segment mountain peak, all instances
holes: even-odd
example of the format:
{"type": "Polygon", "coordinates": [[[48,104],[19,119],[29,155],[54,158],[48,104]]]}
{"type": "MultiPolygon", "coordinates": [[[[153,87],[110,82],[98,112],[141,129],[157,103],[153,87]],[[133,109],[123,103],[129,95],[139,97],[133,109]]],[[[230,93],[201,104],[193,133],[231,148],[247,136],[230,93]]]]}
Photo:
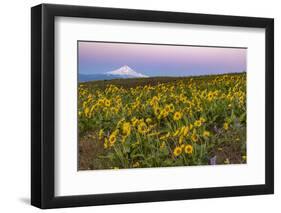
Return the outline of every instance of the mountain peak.
{"type": "Polygon", "coordinates": [[[117,69],[106,73],[106,74],[111,75],[116,75],[125,77],[130,78],[140,78],[149,77],[147,76],[137,72],[131,68],[127,65],[125,65],[117,69]]]}

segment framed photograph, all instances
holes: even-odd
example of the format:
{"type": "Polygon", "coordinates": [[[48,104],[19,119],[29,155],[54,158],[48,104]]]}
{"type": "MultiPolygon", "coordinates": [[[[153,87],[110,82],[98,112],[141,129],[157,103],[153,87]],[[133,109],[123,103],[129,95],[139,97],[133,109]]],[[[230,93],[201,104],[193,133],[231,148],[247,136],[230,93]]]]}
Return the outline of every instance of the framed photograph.
{"type": "Polygon", "coordinates": [[[31,59],[32,130],[31,151],[31,204],[40,208],[51,208],[143,202],[267,194],[274,193],[274,20],[270,18],[245,17],[141,10],[118,9],[95,7],[42,4],[31,8],[31,59]]]}

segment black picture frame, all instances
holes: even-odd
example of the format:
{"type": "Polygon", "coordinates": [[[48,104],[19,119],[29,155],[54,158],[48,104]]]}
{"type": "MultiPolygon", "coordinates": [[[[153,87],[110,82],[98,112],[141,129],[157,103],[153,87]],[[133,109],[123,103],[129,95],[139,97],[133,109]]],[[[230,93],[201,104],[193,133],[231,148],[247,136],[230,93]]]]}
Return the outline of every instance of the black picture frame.
{"type": "Polygon", "coordinates": [[[96,7],[74,6],[46,4],[42,4],[31,8],[31,204],[42,209],[51,208],[69,207],[112,204],[147,202],[177,200],[187,199],[210,198],[267,194],[274,194],[274,19],[266,18],[201,14],[156,11],[123,9],[119,9],[96,7]],[[233,186],[207,188],[154,191],[87,195],[60,196],[58,197],[54,196],[55,183],[54,156],[55,110],[54,59],[55,61],[54,46],[54,21],[57,16],[110,19],[170,23],[210,25],[260,28],[264,28],[266,33],[265,64],[266,105],[265,152],[265,184],[259,185],[233,186]]]}

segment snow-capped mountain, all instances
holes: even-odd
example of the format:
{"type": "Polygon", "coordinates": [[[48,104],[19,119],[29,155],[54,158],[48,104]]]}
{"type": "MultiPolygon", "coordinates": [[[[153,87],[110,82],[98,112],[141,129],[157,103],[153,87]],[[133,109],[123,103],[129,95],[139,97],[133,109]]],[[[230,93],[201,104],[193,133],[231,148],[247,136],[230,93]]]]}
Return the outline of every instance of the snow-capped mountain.
{"type": "Polygon", "coordinates": [[[149,77],[149,76],[139,73],[130,68],[130,67],[126,65],[124,66],[123,66],[118,69],[108,72],[104,73],[92,74],[79,74],[79,82],[84,82],[98,80],[107,80],[125,78],[144,78],[149,77]]]}
{"type": "Polygon", "coordinates": [[[118,69],[108,72],[105,73],[108,75],[113,75],[118,76],[122,78],[144,78],[148,77],[148,76],[137,72],[130,68],[129,66],[125,65],[123,66],[118,69]]]}

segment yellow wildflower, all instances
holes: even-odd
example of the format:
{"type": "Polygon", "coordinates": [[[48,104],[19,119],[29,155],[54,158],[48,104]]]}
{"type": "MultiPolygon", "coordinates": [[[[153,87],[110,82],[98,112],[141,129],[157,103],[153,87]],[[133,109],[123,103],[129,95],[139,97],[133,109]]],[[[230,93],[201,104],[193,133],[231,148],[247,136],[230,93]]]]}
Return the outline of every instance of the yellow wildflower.
{"type": "MultiPolygon", "coordinates": [[[[163,109],[160,114],[160,116],[162,116],[164,118],[165,118],[169,115],[169,111],[167,111],[164,109],[163,109]]],[[[161,117],[160,117],[160,118],[161,118],[161,117]]]]}
{"type": "Polygon", "coordinates": [[[164,149],[166,145],[164,141],[163,141],[160,146],[160,149],[164,149]]]}
{"type": "Polygon", "coordinates": [[[193,151],[193,147],[192,146],[188,144],[188,145],[185,146],[184,150],[186,154],[192,154],[193,151]]]}
{"type": "Polygon", "coordinates": [[[202,123],[201,120],[197,120],[194,122],[194,126],[199,127],[200,127],[202,123]]]}
{"type": "Polygon", "coordinates": [[[182,152],[182,151],[181,147],[175,147],[174,151],[173,152],[173,153],[175,157],[179,156],[182,152]]]}
{"type": "Polygon", "coordinates": [[[150,104],[152,106],[153,106],[157,105],[158,101],[159,100],[157,96],[155,96],[151,99],[150,104]]]}
{"type": "Polygon", "coordinates": [[[189,127],[188,126],[184,126],[186,127],[183,127],[183,131],[182,134],[183,136],[187,136],[189,131],[189,127]]]}
{"type": "Polygon", "coordinates": [[[168,114],[170,111],[170,106],[168,105],[166,105],[164,109],[164,111],[168,114]]]}
{"type": "Polygon", "coordinates": [[[205,123],[206,119],[202,117],[200,117],[199,121],[200,119],[201,123],[205,123]]]}
{"type": "Polygon", "coordinates": [[[207,138],[208,137],[210,136],[210,132],[208,131],[204,131],[203,134],[203,136],[207,138]]]}
{"type": "Polygon", "coordinates": [[[126,136],[130,135],[131,133],[131,126],[129,122],[124,122],[126,123],[123,123],[122,129],[122,133],[126,136]]]}
{"type": "Polygon", "coordinates": [[[182,144],[184,139],[183,135],[182,137],[181,135],[179,139],[179,144],[182,144]]]}
{"type": "Polygon", "coordinates": [[[181,119],[182,117],[182,113],[180,112],[175,112],[173,118],[176,122],[177,121],[181,119]]]}
{"type": "Polygon", "coordinates": [[[174,112],[175,108],[173,104],[169,104],[169,110],[170,112],[174,112]]]}
{"type": "Polygon", "coordinates": [[[103,105],[104,104],[104,100],[103,99],[99,99],[98,101],[98,105],[103,105]]]}
{"type": "Polygon", "coordinates": [[[110,146],[113,146],[116,141],[116,135],[113,133],[112,133],[109,138],[109,142],[110,146]]]}
{"type": "Polygon", "coordinates": [[[226,121],[223,126],[224,129],[227,130],[229,129],[229,125],[226,121]]]}
{"type": "Polygon", "coordinates": [[[108,140],[109,139],[105,138],[104,145],[104,149],[107,149],[108,147],[108,140]]]}
{"type": "Polygon", "coordinates": [[[151,122],[152,124],[152,119],[151,118],[147,118],[146,121],[146,123],[150,124],[151,122]]]}
{"type": "Polygon", "coordinates": [[[84,113],[87,117],[90,110],[87,106],[84,110],[84,113]]]}
{"type": "Polygon", "coordinates": [[[180,130],[178,129],[174,132],[173,136],[176,137],[180,132],[180,130]]]}
{"type": "Polygon", "coordinates": [[[148,132],[148,128],[146,124],[143,122],[141,122],[138,126],[138,132],[142,134],[146,134],[148,132]]]}
{"type": "Polygon", "coordinates": [[[134,116],[131,120],[132,124],[134,127],[138,124],[139,120],[135,117],[134,116]]]}
{"type": "Polygon", "coordinates": [[[110,107],[111,103],[111,101],[107,99],[106,99],[104,103],[106,107],[110,107]]]}
{"type": "Polygon", "coordinates": [[[99,132],[98,138],[101,140],[104,134],[104,132],[102,128],[99,132]]]}
{"type": "Polygon", "coordinates": [[[160,137],[160,140],[165,140],[169,138],[170,136],[170,132],[168,132],[168,133],[160,137]]]}
{"type": "Polygon", "coordinates": [[[193,133],[191,137],[191,139],[193,142],[197,142],[198,140],[198,136],[197,135],[193,133]]]}

